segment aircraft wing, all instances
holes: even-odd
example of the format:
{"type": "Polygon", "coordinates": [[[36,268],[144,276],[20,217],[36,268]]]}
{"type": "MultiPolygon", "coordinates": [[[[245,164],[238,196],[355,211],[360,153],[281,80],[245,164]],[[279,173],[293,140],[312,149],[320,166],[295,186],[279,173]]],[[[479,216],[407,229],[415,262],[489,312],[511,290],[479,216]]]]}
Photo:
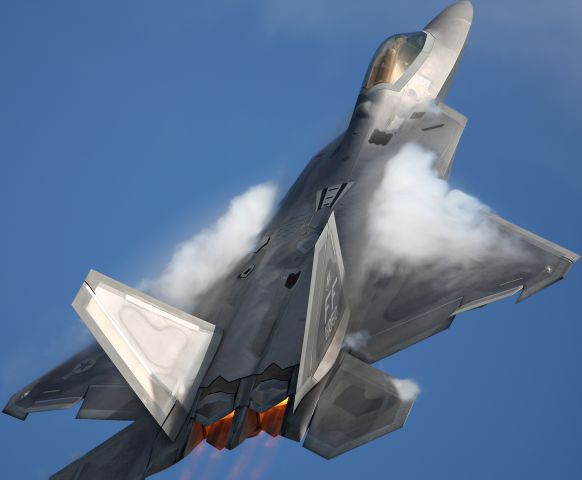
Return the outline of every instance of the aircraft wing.
{"type": "Polygon", "coordinates": [[[29,413],[43,411],[68,408],[83,400],[83,404],[76,417],[78,418],[133,420],[141,417],[148,412],[109,358],[97,343],[93,343],[52,370],[14,394],[4,409],[4,412],[23,421],[29,413]]]}
{"type": "Polygon", "coordinates": [[[366,138],[355,169],[362,168],[366,172],[357,178],[346,177],[345,183],[324,188],[316,197],[317,210],[334,209],[315,249],[310,298],[295,403],[286,436],[297,440],[306,434],[305,447],[325,457],[330,458],[396,429],[404,424],[414,400],[394,393],[394,380],[369,365],[449,327],[457,314],[521,292],[519,299],[524,299],[564,277],[579,256],[494,215],[485,213],[499,243],[494,250],[459,264],[451,251],[420,267],[398,263],[390,273],[367,262],[368,235],[364,235],[376,192],[382,181],[387,163],[407,144],[411,142],[435,154],[434,171],[443,180],[449,175],[457,146],[466,123],[465,116],[444,105],[436,107],[429,105],[409,112],[406,118],[395,118],[383,131],[375,130],[366,138]],[[331,347],[322,356],[316,348],[330,323],[337,330],[329,336],[328,344],[342,343],[344,351],[328,359],[331,347]],[[342,321],[332,322],[335,305],[350,318],[346,329],[340,328],[342,321]],[[336,268],[328,267],[330,257],[336,268]],[[328,374],[320,381],[320,371],[328,374]],[[338,276],[337,291],[332,288],[338,276]]]}
{"type": "Polygon", "coordinates": [[[579,256],[510,223],[497,216],[491,216],[491,220],[496,223],[504,236],[510,237],[525,254],[517,258],[508,258],[503,255],[483,262],[470,269],[459,269],[452,272],[436,268],[414,270],[402,268],[390,277],[372,276],[366,278],[362,291],[362,296],[351,324],[351,332],[365,332],[364,336],[369,338],[366,345],[351,353],[371,364],[449,327],[455,315],[521,292],[517,300],[522,300],[563,278],[579,256]]]}
{"type": "Polygon", "coordinates": [[[455,152],[466,122],[465,117],[445,105],[435,109],[414,111],[400,128],[400,132],[383,145],[374,143],[371,138],[364,156],[370,175],[359,183],[355,183],[335,209],[339,236],[345,263],[347,278],[353,280],[356,272],[362,277],[350,286],[353,315],[348,332],[359,332],[368,340],[365,347],[352,348],[352,354],[370,364],[449,327],[456,314],[484,305],[520,292],[519,301],[526,298],[564,277],[579,256],[572,252],[523,229],[493,214],[488,216],[495,228],[499,230],[501,238],[507,240],[520,255],[502,255],[492,256],[468,269],[442,264],[438,267],[410,268],[402,266],[389,276],[368,272],[361,275],[361,266],[367,249],[362,234],[373,194],[382,177],[386,163],[405,143],[412,142],[435,153],[437,159],[434,166],[440,178],[448,178],[455,152]]]}

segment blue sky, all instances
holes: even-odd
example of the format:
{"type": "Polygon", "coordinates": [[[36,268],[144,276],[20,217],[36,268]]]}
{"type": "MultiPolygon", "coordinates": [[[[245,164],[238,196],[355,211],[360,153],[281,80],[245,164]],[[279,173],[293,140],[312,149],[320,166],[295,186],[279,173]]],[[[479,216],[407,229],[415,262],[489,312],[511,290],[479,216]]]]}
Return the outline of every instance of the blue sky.
{"type": "MultiPolygon", "coordinates": [[[[390,34],[419,30],[448,3],[440,1],[256,0],[247,2],[161,1],[4,2],[0,3],[0,120],[1,297],[3,312],[0,346],[0,399],[7,400],[12,393],[77,350],[87,337],[69,304],[90,267],[132,285],[160,270],[177,244],[211,222],[226,209],[229,199],[257,183],[273,180],[286,188],[316,151],[345,126],[370,57],[379,43],[390,34]]],[[[510,299],[458,317],[450,330],[383,361],[380,367],[400,378],[415,378],[423,389],[405,428],[332,461],[324,461],[285,438],[268,445],[265,436],[245,443],[240,449],[215,456],[209,447],[154,479],[227,478],[248,479],[342,478],[573,479],[582,477],[580,448],[582,377],[582,270],[578,264],[566,280],[515,307],[510,299]]],[[[452,185],[480,198],[505,218],[573,250],[582,252],[582,159],[580,155],[582,83],[580,1],[476,0],[472,37],[447,102],[469,118],[451,177],[452,185]]],[[[75,410],[32,415],[24,423],[6,416],[0,417],[2,478],[43,479],[124,427],[121,423],[74,420],[75,410]]]]}

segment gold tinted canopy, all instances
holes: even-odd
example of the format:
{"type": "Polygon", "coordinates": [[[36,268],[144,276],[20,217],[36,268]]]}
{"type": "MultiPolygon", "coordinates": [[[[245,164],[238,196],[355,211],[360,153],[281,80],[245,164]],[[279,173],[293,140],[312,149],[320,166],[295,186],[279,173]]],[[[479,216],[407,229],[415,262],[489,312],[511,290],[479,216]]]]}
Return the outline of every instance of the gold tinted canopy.
{"type": "Polygon", "coordinates": [[[421,32],[410,34],[402,34],[393,36],[386,40],[379,48],[369,69],[364,87],[369,88],[378,84],[394,84],[400,79],[412,63],[418,56],[423,49],[426,39],[426,33],[421,32]]]}

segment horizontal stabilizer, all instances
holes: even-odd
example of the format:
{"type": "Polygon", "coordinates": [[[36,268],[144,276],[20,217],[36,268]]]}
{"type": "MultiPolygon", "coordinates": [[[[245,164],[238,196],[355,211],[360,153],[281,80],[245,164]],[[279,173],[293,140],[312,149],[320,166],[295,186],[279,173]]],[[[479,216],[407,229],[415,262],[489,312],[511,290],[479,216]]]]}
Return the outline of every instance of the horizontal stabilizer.
{"type": "Polygon", "coordinates": [[[339,455],[397,429],[403,426],[416,397],[416,392],[411,387],[408,392],[403,386],[403,382],[393,378],[348,354],[343,354],[337,368],[327,383],[318,403],[304,443],[304,447],[328,459],[339,455]]]}
{"type": "MultiPolygon", "coordinates": [[[[175,436],[176,430],[180,425],[180,421],[167,420],[171,412],[182,420],[191,407],[198,387],[219,344],[221,334],[214,325],[165,304],[94,271],[91,270],[73,302],[73,306],[106,353],[151,414],[170,437],[175,436]]],[[[93,392],[95,398],[101,392],[93,392]]],[[[93,410],[87,405],[87,411],[93,410]]]]}
{"type": "Polygon", "coordinates": [[[130,425],[91,451],[50,477],[50,480],[143,480],[147,477],[148,463],[160,428],[150,416],[146,416],[130,425]]]}

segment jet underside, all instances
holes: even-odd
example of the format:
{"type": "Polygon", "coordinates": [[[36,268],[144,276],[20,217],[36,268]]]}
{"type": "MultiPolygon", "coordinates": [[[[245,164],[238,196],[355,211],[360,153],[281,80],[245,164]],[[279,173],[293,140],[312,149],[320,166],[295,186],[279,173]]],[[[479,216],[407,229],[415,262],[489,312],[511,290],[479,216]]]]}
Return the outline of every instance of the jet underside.
{"type": "Polygon", "coordinates": [[[436,155],[434,168],[440,178],[447,180],[467,118],[443,103],[465,46],[472,19],[472,6],[467,0],[450,6],[418,33],[393,36],[381,45],[371,64],[346,131],[315,155],[282,201],[279,209],[258,239],[256,250],[243,258],[232,272],[211,288],[191,312],[182,312],[96,272],[89,273],[73,305],[98,341],[14,395],[3,411],[22,420],[32,412],[68,407],[82,401],[77,418],[132,420],[133,424],[55,475],[53,479],[143,478],[177,462],[204,441],[219,449],[234,448],[261,432],[292,439],[325,458],[331,458],[403,426],[415,399],[403,395],[394,379],[369,365],[449,327],[457,314],[519,292],[521,300],[562,278],[579,256],[491,214],[489,220],[527,255],[490,261],[480,267],[480,276],[458,274],[453,282],[438,282],[427,274],[405,268],[388,275],[365,267],[367,217],[387,164],[410,142],[436,155]],[[344,337],[364,330],[368,338],[364,344],[347,346],[344,337]],[[164,348],[172,351],[172,362],[158,359],[164,348]]]}

